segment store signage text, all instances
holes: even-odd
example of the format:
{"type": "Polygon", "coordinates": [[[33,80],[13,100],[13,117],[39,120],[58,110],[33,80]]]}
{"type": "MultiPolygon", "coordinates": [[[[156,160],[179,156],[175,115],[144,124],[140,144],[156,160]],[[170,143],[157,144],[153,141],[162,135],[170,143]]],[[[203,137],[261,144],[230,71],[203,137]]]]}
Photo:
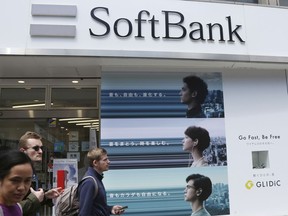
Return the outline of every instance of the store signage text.
{"type": "Polygon", "coordinates": [[[281,184],[280,180],[276,180],[272,181],[260,181],[256,182],[256,186],[259,188],[268,187],[280,187],[281,185],[281,184]]]}
{"type": "Polygon", "coordinates": [[[136,38],[145,38],[144,34],[142,30],[143,25],[149,25],[150,29],[150,37],[156,40],[161,38],[171,40],[180,40],[189,37],[193,41],[208,41],[212,42],[216,40],[220,42],[226,42],[233,43],[238,42],[245,43],[245,42],[241,35],[240,30],[243,25],[233,24],[231,16],[226,16],[226,29],[219,23],[208,23],[204,24],[196,21],[190,22],[188,27],[184,26],[185,17],[183,14],[177,11],[167,11],[163,10],[162,12],[164,16],[164,22],[161,26],[160,20],[155,17],[155,15],[150,15],[150,12],[146,10],[139,11],[136,19],[132,21],[125,17],[121,17],[113,21],[107,20],[109,15],[109,9],[105,7],[94,7],[90,13],[91,17],[95,22],[95,26],[89,28],[90,35],[94,37],[101,38],[108,36],[112,31],[117,36],[121,38],[127,38],[133,36],[136,38]],[[108,15],[106,19],[99,17],[97,13],[101,11],[104,12],[108,15]],[[119,25],[125,25],[127,30],[128,31],[122,32],[119,31],[119,25]],[[164,29],[163,35],[156,34],[159,27],[164,29]],[[178,21],[171,21],[173,17],[177,17],[178,21]],[[171,32],[177,29],[177,35],[171,32]],[[101,26],[101,32],[96,28],[101,26]],[[133,35],[132,35],[135,28],[137,30],[133,35]]]}
{"type": "MultiPolygon", "coordinates": [[[[266,188],[277,187],[281,187],[281,182],[278,178],[277,180],[261,181],[257,181],[255,185],[256,185],[257,188],[266,188]]],[[[245,187],[249,190],[253,188],[254,186],[254,185],[253,181],[249,180],[248,180],[245,185],[245,187]]]]}

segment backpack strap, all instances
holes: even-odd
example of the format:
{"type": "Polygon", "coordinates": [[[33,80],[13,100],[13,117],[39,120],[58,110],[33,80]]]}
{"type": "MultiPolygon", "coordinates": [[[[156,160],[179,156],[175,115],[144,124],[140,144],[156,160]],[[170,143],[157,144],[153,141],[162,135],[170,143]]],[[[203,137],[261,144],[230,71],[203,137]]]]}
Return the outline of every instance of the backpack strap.
{"type": "Polygon", "coordinates": [[[96,179],[92,176],[88,176],[90,175],[86,176],[79,182],[79,184],[83,182],[85,182],[83,181],[89,178],[92,178],[95,184],[95,191],[94,198],[97,196],[98,192],[98,185],[96,179]]]}

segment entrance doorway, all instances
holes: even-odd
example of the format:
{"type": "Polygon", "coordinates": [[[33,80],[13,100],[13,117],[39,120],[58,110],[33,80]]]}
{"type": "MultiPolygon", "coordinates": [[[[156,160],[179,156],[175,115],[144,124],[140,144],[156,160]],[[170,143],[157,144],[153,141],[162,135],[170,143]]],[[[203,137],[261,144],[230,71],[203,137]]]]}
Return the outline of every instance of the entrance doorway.
{"type": "MultiPolygon", "coordinates": [[[[55,180],[53,176],[53,161],[56,159],[77,159],[78,173],[78,179],[81,178],[86,170],[85,158],[91,144],[95,145],[99,145],[99,132],[100,128],[99,111],[100,85],[100,79],[89,79],[81,80],[77,83],[72,83],[73,79],[60,79],[14,79],[0,80],[0,150],[5,151],[9,149],[18,149],[18,140],[26,131],[34,131],[41,135],[44,147],[42,163],[35,164],[35,168],[42,188],[47,189],[52,188],[55,184],[55,180]],[[22,80],[24,83],[17,83],[22,80]],[[91,134],[93,138],[91,141],[91,134]]],[[[43,209],[43,215],[50,215],[51,209],[43,209]]]]}

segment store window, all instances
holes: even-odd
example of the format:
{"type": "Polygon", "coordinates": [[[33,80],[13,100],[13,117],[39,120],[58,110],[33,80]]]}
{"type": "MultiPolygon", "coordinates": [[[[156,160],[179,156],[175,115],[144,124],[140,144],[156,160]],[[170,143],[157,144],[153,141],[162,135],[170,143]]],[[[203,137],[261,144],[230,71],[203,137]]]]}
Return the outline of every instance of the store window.
{"type": "Polygon", "coordinates": [[[279,0],[279,5],[282,6],[288,6],[288,1],[286,0],[279,0]]]}
{"type": "Polygon", "coordinates": [[[33,108],[31,107],[44,108],[45,106],[45,97],[46,89],[42,87],[32,87],[34,88],[29,87],[25,87],[21,88],[22,87],[15,88],[3,87],[5,88],[0,88],[0,108],[33,108]]]}
{"type": "MultiPolygon", "coordinates": [[[[86,155],[90,145],[97,145],[98,141],[98,132],[99,123],[93,127],[85,127],[82,125],[76,125],[79,123],[69,123],[68,119],[58,118],[35,118],[31,119],[27,118],[24,119],[20,116],[15,115],[16,118],[0,118],[0,151],[6,151],[10,149],[18,149],[18,139],[27,131],[34,131],[42,136],[42,142],[44,146],[42,158],[42,163],[35,163],[34,166],[38,177],[39,183],[43,189],[47,189],[57,185],[55,177],[55,172],[53,172],[54,162],[57,159],[76,159],[77,173],[70,172],[70,179],[75,179],[75,181],[79,180],[84,174],[87,168],[85,161],[86,155]],[[94,134],[95,140],[90,139],[91,134],[94,134]]],[[[40,212],[42,216],[52,215],[52,209],[44,205],[40,212]]],[[[90,126],[94,123],[89,122],[90,126]]],[[[57,111],[53,114],[57,115],[57,111]]]]}
{"type": "Polygon", "coordinates": [[[78,107],[89,108],[97,108],[98,101],[98,89],[96,88],[81,87],[73,88],[62,88],[52,87],[51,90],[51,107],[54,108],[74,108],[78,107]]]}
{"type": "MultiPolygon", "coordinates": [[[[99,81],[96,79],[90,81],[86,79],[84,84],[75,86],[70,84],[71,80],[42,80],[41,82],[46,83],[41,86],[39,84],[39,80],[32,80],[26,81],[27,84],[16,84],[10,85],[3,81],[6,85],[0,86],[0,151],[6,151],[10,149],[18,149],[18,139],[27,131],[34,131],[41,135],[44,147],[42,163],[36,164],[35,167],[38,173],[43,188],[52,188],[55,184],[53,169],[55,159],[72,159],[76,160],[77,168],[77,172],[73,178],[75,177],[76,181],[81,178],[86,170],[86,166],[85,159],[89,148],[99,145],[99,132],[100,128],[99,113],[99,81]]],[[[12,83],[13,79],[8,81],[12,83]]]]}
{"type": "Polygon", "coordinates": [[[258,0],[223,0],[226,1],[237,3],[249,3],[258,4],[258,0]]]}

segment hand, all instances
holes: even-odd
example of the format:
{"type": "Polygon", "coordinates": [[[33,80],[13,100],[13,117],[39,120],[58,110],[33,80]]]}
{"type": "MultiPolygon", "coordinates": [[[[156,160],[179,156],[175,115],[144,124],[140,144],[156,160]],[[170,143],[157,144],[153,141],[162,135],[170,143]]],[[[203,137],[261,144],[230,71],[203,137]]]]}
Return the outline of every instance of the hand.
{"type": "Polygon", "coordinates": [[[123,207],[119,205],[115,205],[114,207],[113,205],[111,212],[112,214],[119,215],[125,212],[125,209],[121,208],[123,207]]]}
{"type": "Polygon", "coordinates": [[[41,202],[44,200],[44,192],[42,188],[38,189],[38,191],[35,191],[31,186],[30,189],[31,193],[32,193],[36,196],[40,203],[41,202]]]}
{"type": "Polygon", "coordinates": [[[53,199],[58,197],[61,193],[63,191],[61,187],[57,187],[59,188],[54,188],[49,190],[45,192],[45,198],[48,199],[53,199]]]}

